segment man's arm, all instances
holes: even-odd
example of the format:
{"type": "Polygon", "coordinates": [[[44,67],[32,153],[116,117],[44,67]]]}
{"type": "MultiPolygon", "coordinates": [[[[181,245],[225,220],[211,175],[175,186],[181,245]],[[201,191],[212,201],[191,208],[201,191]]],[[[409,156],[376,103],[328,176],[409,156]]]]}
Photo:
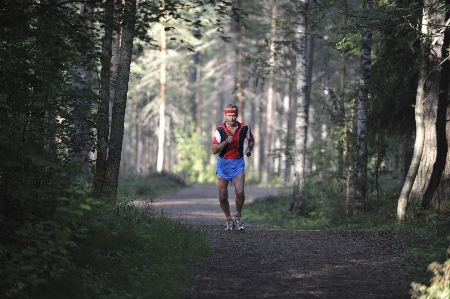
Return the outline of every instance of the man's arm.
{"type": "Polygon", "coordinates": [[[248,142],[248,145],[245,151],[245,154],[248,156],[250,156],[255,143],[254,139],[252,139],[252,140],[248,142]]]}
{"type": "Polygon", "coordinates": [[[227,139],[222,142],[218,144],[213,144],[211,150],[213,154],[216,154],[220,152],[224,147],[230,143],[231,143],[233,137],[232,136],[228,136],[227,139]]]}

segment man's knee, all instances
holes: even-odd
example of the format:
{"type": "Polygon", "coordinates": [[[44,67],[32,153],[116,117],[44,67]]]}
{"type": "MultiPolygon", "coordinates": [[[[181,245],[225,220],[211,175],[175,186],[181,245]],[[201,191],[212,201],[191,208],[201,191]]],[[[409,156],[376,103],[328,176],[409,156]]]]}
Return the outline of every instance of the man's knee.
{"type": "Polygon", "coordinates": [[[219,193],[219,201],[222,202],[227,202],[228,200],[228,194],[226,193],[219,193]]]}
{"type": "Polygon", "coordinates": [[[245,199],[245,195],[243,191],[237,191],[235,192],[236,198],[243,199],[241,200],[245,199]]]}

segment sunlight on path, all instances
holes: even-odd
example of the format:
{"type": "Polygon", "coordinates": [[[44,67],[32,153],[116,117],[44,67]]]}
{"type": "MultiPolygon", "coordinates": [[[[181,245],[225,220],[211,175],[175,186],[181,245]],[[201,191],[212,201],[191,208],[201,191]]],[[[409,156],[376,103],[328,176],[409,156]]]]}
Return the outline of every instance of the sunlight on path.
{"type": "MultiPolygon", "coordinates": [[[[195,185],[193,186],[176,192],[171,194],[167,194],[155,199],[154,208],[156,213],[163,213],[180,222],[195,225],[223,225],[225,221],[225,217],[219,205],[217,185],[195,185]]],[[[259,197],[271,195],[276,195],[281,193],[283,189],[273,188],[267,188],[245,187],[246,201],[248,203],[259,197]]],[[[233,216],[235,214],[234,195],[234,186],[229,186],[230,209],[233,216]]],[[[244,204],[243,215],[245,220],[245,206],[244,204]]],[[[252,224],[246,223],[247,227],[252,224]]]]}

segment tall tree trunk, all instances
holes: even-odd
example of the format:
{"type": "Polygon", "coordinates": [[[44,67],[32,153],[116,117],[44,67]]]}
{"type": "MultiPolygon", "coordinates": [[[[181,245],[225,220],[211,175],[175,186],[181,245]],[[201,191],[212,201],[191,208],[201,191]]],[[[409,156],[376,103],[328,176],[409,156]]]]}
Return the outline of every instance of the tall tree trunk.
{"type": "MultiPolygon", "coordinates": [[[[224,88],[221,109],[227,105],[236,102],[236,96],[234,93],[236,86],[237,62],[237,44],[238,24],[235,18],[233,16],[230,20],[230,41],[225,45],[226,57],[226,67],[223,84],[224,88]]],[[[241,111],[238,112],[241,114],[241,111]]]]}
{"type": "MultiPolygon", "coordinates": [[[[441,201],[446,199],[450,194],[450,166],[448,154],[448,143],[449,129],[447,124],[448,106],[448,92],[450,76],[450,67],[448,59],[448,48],[450,43],[448,30],[445,31],[449,17],[449,13],[438,15],[434,12],[435,17],[431,18],[429,14],[428,25],[428,33],[430,37],[425,45],[427,51],[423,59],[428,63],[427,73],[424,84],[423,107],[422,106],[423,119],[422,117],[423,135],[422,150],[418,167],[408,200],[408,204],[419,205],[427,209],[431,207],[439,209],[441,201]]],[[[437,1],[426,1],[424,11],[430,4],[434,9],[438,6],[437,1]]],[[[400,211],[403,212],[407,209],[402,206],[400,211]]],[[[404,220],[404,215],[398,219],[404,220]]],[[[448,6],[450,1],[445,1],[448,6]]],[[[442,5],[440,8],[445,9],[442,5]]]]}
{"type": "MultiPolygon", "coordinates": [[[[264,139],[265,150],[264,155],[268,157],[272,149],[274,132],[272,132],[274,116],[274,97],[275,99],[274,90],[274,82],[275,78],[272,72],[271,75],[268,79],[267,102],[263,101],[263,105],[265,109],[264,120],[263,122],[265,126],[264,131],[266,133],[262,136],[264,139]]],[[[269,66],[273,72],[275,66],[275,50],[276,28],[277,6],[275,2],[272,2],[271,15],[271,36],[269,50],[269,66]]],[[[265,167],[262,170],[262,181],[265,183],[269,182],[269,178],[273,172],[273,159],[266,159],[265,167]]]]}
{"type": "Polygon", "coordinates": [[[290,210],[301,210],[305,200],[305,164],[308,111],[307,92],[308,92],[306,68],[306,40],[307,18],[307,8],[308,4],[307,0],[300,0],[298,4],[297,13],[297,21],[295,25],[295,37],[294,46],[296,62],[296,92],[297,114],[296,123],[295,146],[294,175],[293,196],[292,201],[290,206],[290,210]]]}
{"type": "Polygon", "coordinates": [[[430,13],[430,6],[434,0],[424,0],[424,5],[421,26],[421,32],[423,36],[421,44],[420,59],[419,79],[416,96],[415,107],[415,112],[416,132],[413,156],[411,162],[409,169],[398,200],[397,213],[397,218],[402,221],[406,219],[406,209],[408,204],[408,200],[418,171],[424,146],[425,133],[424,116],[424,102],[427,95],[425,88],[425,84],[427,79],[429,47],[431,38],[429,25],[431,16],[430,13]]]}
{"type": "Polygon", "coordinates": [[[136,114],[135,121],[136,133],[135,154],[135,173],[139,175],[143,173],[142,160],[143,151],[144,145],[142,138],[142,128],[141,113],[142,109],[139,103],[137,104],[136,105],[136,114]]]}
{"type": "Polygon", "coordinates": [[[165,94],[166,88],[166,35],[164,26],[162,26],[161,33],[161,55],[160,78],[160,95],[159,118],[158,143],[157,167],[156,168],[157,173],[162,173],[164,164],[164,158],[165,132],[166,128],[165,122],[166,122],[165,118],[166,98],[165,94]]]}
{"type": "Polygon", "coordinates": [[[108,155],[105,179],[105,187],[112,196],[116,196],[117,192],[118,181],[121,157],[124,129],[124,122],[128,88],[131,61],[136,18],[136,0],[126,0],[124,12],[124,20],[122,24],[122,39],[119,54],[119,63],[115,88],[115,93],[113,103],[110,140],[110,149],[108,155]]]}
{"type": "MultiPolygon", "coordinates": [[[[367,161],[368,157],[367,146],[367,103],[369,95],[371,61],[372,35],[372,30],[368,28],[364,28],[362,34],[361,60],[360,64],[359,87],[357,109],[357,151],[356,168],[355,189],[353,211],[353,216],[358,216],[364,212],[364,207],[367,190],[367,161]]],[[[374,6],[370,3],[365,5],[364,9],[371,11],[374,6]]]]}
{"type": "MultiPolygon", "coordinates": [[[[287,116],[288,117],[287,130],[287,142],[295,142],[295,131],[297,111],[297,100],[295,88],[296,88],[296,84],[290,80],[289,85],[289,112],[287,116]]],[[[292,183],[292,166],[294,163],[293,159],[295,154],[293,151],[296,148],[291,148],[291,156],[286,159],[286,172],[285,176],[287,179],[287,183],[292,183]]],[[[293,69],[296,69],[295,65],[295,61],[296,60],[292,61],[293,69]]]]}
{"type": "MultiPolygon", "coordinates": [[[[351,157],[353,157],[353,147],[350,138],[354,136],[355,128],[355,120],[356,100],[352,99],[351,109],[350,114],[350,118],[347,124],[348,128],[346,132],[347,152],[349,152],[351,157]]],[[[346,214],[349,214],[352,191],[352,178],[354,170],[352,166],[352,163],[348,163],[346,183],[346,214]]]]}
{"type": "MultiPolygon", "coordinates": [[[[341,51],[340,55],[341,57],[341,63],[340,86],[340,102],[338,120],[339,126],[337,126],[340,130],[345,124],[345,118],[346,120],[345,111],[345,88],[346,66],[346,55],[345,51],[341,51]]],[[[340,180],[343,180],[344,174],[345,161],[344,152],[344,146],[343,142],[339,140],[338,145],[338,175],[340,180]]],[[[343,18],[343,24],[347,24],[347,16],[348,12],[347,5],[347,0],[343,0],[344,9],[343,18]]],[[[340,191],[342,192],[342,187],[340,191]]]]}
{"type": "Polygon", "coordinates": [[[107,146],[109,139],[109,116],[111,72],[112,47],[113,33],[114,7],[114,0],[108,0],[105,5],[104,15],[105,23],[105,33],[103,38],[101,62],[100,83],[100,88],[99,92],[100,98],[98,105],[97,146],[96,171],[94,177],[94,194],[99,194],[102,192],[107,162],[107,146]]]}
{"type": "MultiPolygon", "coordinates": [[[[243,37],[241,21],[242,21],[242,13],[240,10],[238,14],[237,35],[238,33],[237,42],[237,103],[241,122],[244,122],[244,97],[243,74],[243,37]]],[[[237,8],[242,10],[242,0],[237,0],[237,8]]]]}
{"type": "MultiPolygon", "coordinates": [[[[75,136],[76,144],[74,149],[74,160],[81,164],[80,174],[83,179],[87,178],[89,174],[89,145],[86,137],[88,128],[86,123],[83,118],[79,117],[75,122],[75,136]]],[[[77,85],[80,90],[87,91],[92,91],[92,68],[88,64],[88,58],[94,50],[88,47],[86,53],[80,53],[82,66],[81,64],[77,71],[82,80],[77,85]]],[[[90,4],[80,4],[80,16],[82,21],[83,35],[88,44],[91,44],[93,38],[92,33],[93,35],[92,28],[93,28],[92,19],[94,11],[94,7],[90,4]]],[[[83,107],[90,105],[86,100],[84,95],[80,92],[81,96],[78,100],[78,104],[83,107]]]]}

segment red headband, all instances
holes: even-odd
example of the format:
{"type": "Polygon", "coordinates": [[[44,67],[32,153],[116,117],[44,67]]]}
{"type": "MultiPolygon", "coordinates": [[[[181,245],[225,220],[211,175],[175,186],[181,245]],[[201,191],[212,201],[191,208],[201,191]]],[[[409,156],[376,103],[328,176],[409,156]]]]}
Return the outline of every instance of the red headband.
{"type": "Polygon", "coordinates": [[[233,113],[237,114],[237,109],[225,109],[224,112],[225,114],[229,113],[233,113]]]}

